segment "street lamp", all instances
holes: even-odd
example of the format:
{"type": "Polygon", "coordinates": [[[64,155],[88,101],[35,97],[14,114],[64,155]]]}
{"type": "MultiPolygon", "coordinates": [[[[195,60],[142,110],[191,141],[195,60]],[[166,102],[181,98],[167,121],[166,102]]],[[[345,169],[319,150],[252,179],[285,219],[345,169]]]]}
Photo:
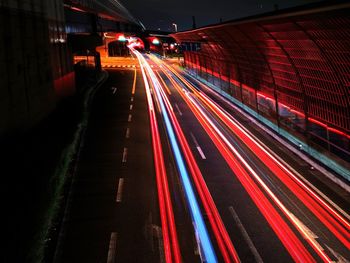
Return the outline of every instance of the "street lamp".
{"type": "Polygon", "coordinates": [[[175,32],[179,31],[177,29],[177,24],[176,23],[172,23],[173,27],[174,25],[175,31],[175,32]]]}

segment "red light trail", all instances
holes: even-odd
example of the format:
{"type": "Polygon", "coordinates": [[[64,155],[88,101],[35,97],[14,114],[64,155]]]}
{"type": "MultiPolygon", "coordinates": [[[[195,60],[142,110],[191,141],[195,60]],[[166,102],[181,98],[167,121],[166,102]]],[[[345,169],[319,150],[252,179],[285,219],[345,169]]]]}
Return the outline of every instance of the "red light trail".
{"type": "MultiPolygon", "coordinates": [[[[198,92],[191,84],[173,69],[169,66],[165,66],[169,70],[191,90],[196,97],[222,121],[230,128],[232,132],[238,136],[265,164],[304,204],[348,249],[349,247],[349,222],[316,193],[280,162],[246,132],[241,125],[232,120],[228,113],[221,108],[202,92],[198,92]]],[[[326,262],[330,262],[331,260],[322,247],[313,238],[309,236],[302,223],[288,210],[284,206],[266,185],[263,188],[303,236],[320,257],[326,262]]],[[[208,125],[211,121],[200,116],[201,111],[199,106],[193,106],[197,103],[186,93],[187,98],[182,94],[183,90],[177,85],[173,79],[172,82],[194,113],[203,126],[214,141],[216,137],[213,134],[208,125]],[[192,108],[190,105],[192,103],[192,108]]],[[[227,156],[231,151],[219,147],[224,147],[225,143],[219,143],[217,140],[216,144],[232,169],[232,158],[227,156]]],[[[264,183],[256,175],[257,180],[260,184],[264,183]]],[[[173,78],[167,74],[168,78],[171,79],[173,78]]],[[[247,188],[247,183],[242,182],[247,188]]]]}
{"type": "MultiPolygon", "coordinates": [[[[315,236],[301,218],[278,197],[249,163],[240,153],[221,130],[227,128],[234,135],[257,157],[288,190],[288,195],[292,195],[303,204],[303,208],[311,212],[317,220],[323,224],[330,233],[348,249],[350,249],[350,224],[344,212],[338,209],[332,202],[309,186],[296,174],[273,155],[270,150],[256,138],[227,112],[207,95],[196,87],[171,66],[157,59],[153,56],[149,56],[167,78],[173,87],[185,102],[216,147],[232,171],[293,259],[298,262],[314,262],[316,253],[324,262],[332,262],[327,243],[328,251],[321,245],[315,236]],[[220,121],[217,125],[213,120],[214,117],[220,121]],[[311,255],[310,248],[316,252],[311,255]]],[[[157,182],[162,223],[165,253],[167,262],[181,262],[181,256],[176,233],[176,228],[166,174],[162,149],[160,141],[157,121],[153,106],[153,99],[158,106],[162,100],[165,106],[162,110],[158,107],[159,111],[166,111],[182,152],[197,192],[202,204],[224,262],[240,262],[239,257],[223,222],[197,162],[194,156],[179,122],[173,110],[170,97],[174,92],[158,72],[155,72],[144,58],[140,62],[146,88],[147,99],[149,104],[157,182]],[[144,66],[146,66],[152,82],[157,82],[158,95],[152,99],[150,88],[147,82],[144,66]]],[[[314,231],[319,231],[316,226],[314,231]]]]}

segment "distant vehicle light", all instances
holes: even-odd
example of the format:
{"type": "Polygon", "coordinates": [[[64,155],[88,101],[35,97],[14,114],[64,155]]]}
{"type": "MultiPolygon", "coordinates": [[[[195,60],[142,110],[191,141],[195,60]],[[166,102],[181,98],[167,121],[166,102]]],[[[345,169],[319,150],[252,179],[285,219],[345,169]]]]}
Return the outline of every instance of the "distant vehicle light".
{"type": "Polygon", "coordinates": [[[161,44],[160,43],[160,41],[156,38],[155,37],[152,41],[152,44],[157,45],[161,44]]]}
{"type": "Polygon", "coordinates": [[[118,41],[125,42],[126,40],[125,36],[123,35],[119,35],[118,37],[118,41]]]}

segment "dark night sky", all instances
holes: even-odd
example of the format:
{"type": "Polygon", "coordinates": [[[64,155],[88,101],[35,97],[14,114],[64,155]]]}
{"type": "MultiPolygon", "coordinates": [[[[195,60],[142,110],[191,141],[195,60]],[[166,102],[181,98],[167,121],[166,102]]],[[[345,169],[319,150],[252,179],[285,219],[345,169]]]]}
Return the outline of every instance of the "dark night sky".
{"type": "Polygon", "coordinates": [[[293,6],[301,5],[313,2],[317,2],[320,0],[259,0],[261,1],[255,0],[121,0],[125,7],[138,19],[144,24],[147,29],[158,29],[166,31],[173,31],[172,23],[176,22],[179,31],[193,28],[192,27],[192,16],[194,15],[196,18],[197,27],[219,22],[221,17],[223,21],[232,19],[266,12],[274,10],[274,4],[277,3],[280,9],[293,6]]]}

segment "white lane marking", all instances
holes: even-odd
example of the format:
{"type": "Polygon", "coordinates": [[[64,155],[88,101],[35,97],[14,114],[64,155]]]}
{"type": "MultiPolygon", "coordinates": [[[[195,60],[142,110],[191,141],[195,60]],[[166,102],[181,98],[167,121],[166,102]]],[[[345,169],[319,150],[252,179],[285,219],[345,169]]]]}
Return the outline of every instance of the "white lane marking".
{"type": "Polygon", "coordinates": [[[180,109],[179,108],[177,103],[175,103],[175,107],[176,107],[178,111],[180,116],[182,116],[182,113],[180,109]]]}
{"type": "Polygon", "coordinates": [[[117,203],[122,201],[123,186],[124,184],[124,178],[119,178],[119,181],[117,190],[116,201],[117,203]]]}
{"type": "Polygon", "coordinates": [[[196,146],[199,146],[198,142],[192,132],[190,132],[190,135],[196,146]]]}
{"type": "Polygon", "coordinates": [[[125,163],[126,163],[127,159],[127,157],[128,149],[125,147],[124,146],[123,153],[122,162],[125,163]]]}
{"type": "Polygon", "coordinates": [[[113,95],[114,94],[115,94],[117,90],[117,87],[111,87],[113,95]]]}
{"type": "Polygon", "coordinates": [[[132,116],[130,113],[128,117],[128,122],[131,122],[132,116]]]}
{"type": "Polygon", "coordinates": [[[201,247],[201,241],[200,241],[198,232],[195,226],[194,222],[192,222],[193,226],[195,230],[195,239],[196,239],[194,251],[195,255],[199,255],[201,262],[206,262],[206,260],[204,260],[204,258],[202,254],[203,253],[201,247]]]}
{"type": "Polygon", "coordinates": [[[260,263],[264,262],[263,261],[254,244],[253,243],[246,230],[239,218],[237,214],[232,206],[231,207],[230,205],[229,210],[235,222],[239,228],[242,234],[250,249],[254,256],[256,262],[260,263]]]}
{"type": "Polygon", "coordinates": [[[164,247],[163,244],[162,231],[161,227],[152,224],[152,230],[154,230],[156,234],[156,237],[158,241],[158,246],[160,259],[160,263],[165,263],[164,247]]]}
{"type": "Polygon", "coordinates": [[[134,101],[134,97],[132,96],[130,99],[131,103],[132,102],[134,101]]]}
{"type": "Polygon", "coordinates": [[[200,155],[202,159],[206,159],[206,157],[198,143],[198,142],[192,132],[190,134],[195,144],[196,148],[200,155]]]}
{"type": "Polygon", "coordinates": [[[196,147],[202,159],[206,159],[206,157],[203,152],[200,146],[198,146],[196,147]]]}
{"type": "Polygon", "coordinates": [[[127,138],[130,138],[130,130],[129,126],[126,130],[125,137],[125,138],[129,139],[127,138]]]}
{"type": "Polygon", "coordinates": [[[131,104],[130,103],[129,110],[132,110],[133,109],[133,105],[131,104]]]}
{"type": "Polygon", "coordinates": [[[112,232],[111,235],[109,245],[108,255],[107,259],[107,263],[115,263],[116,261],[116,257],[117,239],[117,234],[116,232],[112,232]]]}

